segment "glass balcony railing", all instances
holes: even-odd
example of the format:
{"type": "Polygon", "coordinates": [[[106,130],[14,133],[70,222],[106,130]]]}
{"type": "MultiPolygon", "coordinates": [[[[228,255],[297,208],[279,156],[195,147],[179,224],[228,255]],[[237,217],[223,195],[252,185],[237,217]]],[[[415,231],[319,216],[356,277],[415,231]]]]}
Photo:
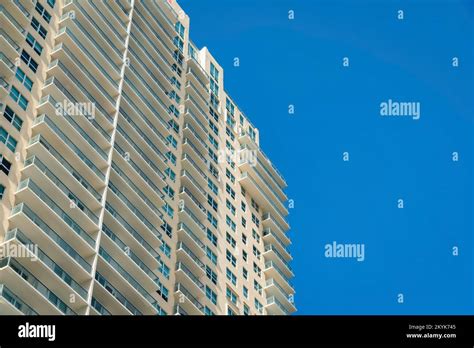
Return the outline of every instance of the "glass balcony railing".
{"type": "MultiPolygon", "coordinates": [[[[128,161],[128,162],[131,166],[146,183],[161,197],[165,197],[161,191],[154,183],[141,169],[130,157],[128,161]]],[[[118,151],[121,156],[126,157],[126,153],[116,142],[113,147],[118,151]]]]}
{"type": "Polygon", "coordinates": [[[157,236],[161,237],[161,233],[140,211],[140,210],[135,207],[133,203],[131,203],[127,197],[123,194],[121,190],[112,183],[112,181],[109,181],[109,185],[108,186],[115,195],[121,200],[123,204],[127,206],[130,210],[138,219],[140,221],[157,236]]]}
{"type": "Polygon", "coordinates": [[[273,251],[284,265],[292,272],[292,269],[288,263],[285,259],[277,250],[273,245],[269,244],[266,244],[264,248],[265,252],[269,251],[273,251]]]}
{"type": "Polygon", "coordinates": [[[26,31],[16,20],[8,11],[5,7],[0,5],[0,13],[3,13],[7,18],[21,34],[25,34],[26,32],[26,31]]]}
{"type": "Polygon", "coordinates": [[[20,47],[10,36],[4,29],[0,29],[0,36],[3,36],[8,43],[18,52],[19,52],[21,48],[20,47]]]}
{"type": "MultiPolygon", "coordinates": [[[[130,187],[146,204],[151,210],[155,212],[157,216],[162,217],[162,213],[159,209],[135,184],[120,168],[115,162],[112,162],[112,168],[130,187]]],[[[164,199],[164,194],[162,194],[160,190],[159,192],[161,193],[160,197],[164,199]]]]}
{"type": "Polygon", "coordinates": [[[37,315],[39,314],[35,311],[21,299],[11,291],[3,284],[0,284],[0,297],[3,298],[25,315],[37,315]]]}
{"type": "Polygon", "coordinates": [[[185,206],[184,206],[182,207],[181,207],[180,211],[184,212],[191,218],[194,223],[196,223],[199,228],[206,233],[206,229],[204,225],[199,220],[192,212],[192,211],[185,206]]]}
{"type": "Polygon", "coordinates": [[[267,305],[276,304],[282,312],[286,314],[286,315],[290,315],[291,313],[277,300],[274,296],[270,296],[272,297],[267,298],[267,305]]]}
{"type": "Polygon", "coordinates": [[[190,248],[186,246],[183,242],[178,242],[177,246],[177,250],[181,249],[185,251],[185,252],[196,264],[199,268],[204,269],[205,267],[204,263],[192,252],[190,248]]]}
{"type": "Polygon", "coordinates": [[[41,282],[31,273],[18,262],[14,258],[9,258],[9,266],[28,283],[40,293],[46,299],[55,307],[64,314],[69,315],[76,315],[77,313],[75,312],[53,292],[48,288],[41,282]]]}
{"type": "MultiPolygon", "coordinates": [[[[156,253],[152,247],[142,238],[140,233],[139,233],[120,215],[107,201],[105,209],[119,222],[119,224],[130,234],[148,251],[153,255],[157,254],[156,253]]],[[[161,233],[160,234],[160,235],[156,237],[161,240],[161,238],[162,240],[161,233]]]]}
{"type": "Polygon", "coordinates": [[[282,227],[274,218],[270,213],[265,213],[264,215],[263,213],[262,220],[264,221],[268,219],[271,219],[275,225],[276,225],[283,235],[285,235],[285,232],[288,230],[282,227]]]}
{"type": "Polygon", "coordinates": [[[191,302],[198,308],[198,310],[202,312],[204,310],[204,306],[184,287],[181,283],[177,283],[175,286],[175,292],[179,292],[178,291],[185,295],[186,298],[191,302]]]}
{"type": "Polygon", "coordinates": [[[96,281],[108,292],[128,310],[129,310],[132,315],[142,315],[142,313],[132,304],[128,301],[126,297],[119,292],[105,277],[98,272],[96,272],[95,277],[96,281]]]}
{"type": "MultiPolygon", "coordinates": [[[[107,160],[107,155],[99,146],[88,134],[87,132],[83,130],[81,126],[74,120],[74,116],[72,116],[67,113],[64,114],[64,119],[76,130],[93,149],[105,160],[107,160]]],[[[51,103],[54,106],[59,105],[53,97],[49,95],[48,99],[51,103]]]]}
{"type": "MultiPolygon", "coordinates": [[[[70,100],[68,101],[78,104],[78,102],[76,98],[66,89],[56,77],[52,77],[52,83],[70,100]]],[[[97,122],[96,118],[87,117],[84,115],[85,119],[89,121],[104,137],[109,143],[111,139],[111,137],[107,131],[97,122]]],[[[45,83],[45,88],[48,84],[49,83],[45,83]]]]}
{"type": "Polygon", "coordinates": [[[27,178],[19,183],[18,187],[17,192],[27,187],[37,196],[53,211],[58,215],[63,222],[67,225],[89,245],[94,248],[96,243],[96,241],[84,230],[67,214],[60,208],[58,204],[45,193],[40,187],[35,184],[31,178],[27,178]]]}
{"type": "Polygon", "coordinates": [[[265,269],[267,269],[272,268],[276,270],[283,279],[287,282],[290,287],[293,287],[291,282],[289,278],[277,267],[273,261],[267,261],[265,264],[265,269]]]}
{"type": "MultiPolygon", "coordinates": [[[[95,39],[84,27],[80,22],[81,21],[74,21],[74,22],[80,30],[89,40],[96,48],[102,56],[110,65],[116,72],[118,75],[120,72],[120,67],[114,63],[112,59],[110,59],[109,55],[95,39]]],[[[68,32],[69,34],[69,29],[68,32]]]]}
{"type": "Polygon", "coordinates": [[[204,289],[204,284],[201,282],[199,280],[185,265],[184,263],[180,262],[179,261],[176,265],[176,271],[181,270],[190,278],[197,287],[203,291],[204,289]]]}
{"type": "Polygon", "coordinates": [[[98,24],[91,18],[87,12],[80,4],[80,2],[75,1],[77,2],[74,2],[79,10],[82,14],[88,21],[91,26],[91,27],[95,28],[102,38],[106,41],[116,54],[120,57],[122,57],[122,53],[121,52],[113,43],[110,39],[108,35],[104,33],[104,32],[98,24]]]}
{"type": "Polygon", "coordinates": [[[91,302],[91,307],[93,307],[99,314],[104,315],[111,315],[111,313],[105,309],[105,307],[98,301],[93,296],[91,302]]]}
{"type": "Polygon", "coordinates": [[[206,175],[199,167],[195,162],[190,156],[189,154],[185,153],[183,153],[182,158],[183,162],[185,160],[189,161],[197,172],[206,180],[207,180],[207,176],[206,175]]]}
{"type": "Polygon", "coordinates": [[[185,193],[201,211],[205,214],[207,214],[207,211],[205,207],[201,204],[197,198],[195,198],[191,191],[184,186],[183,185],[180,189],[180,193],[185,193]]]}
{"type": "Polygon", "coordinates": [[[95,197],[97,201],[100,201],[102,196],[89,184],[87,180],[82,177],[69,163],[69,162],[64,159],[41,135],[42,134],[38,134],[38,135],[32,138],[31,139],[28,145],[32,145],[38,142],[60,163],[75,179],[95,197]]]}
{"type": "MultiPolygon", "coordinates": [[[[66,272],[40,249],[38,247],[36,257],[39,259],[64,282],[68,285],[80,295],[83,299],[87,300],[87,291],[80,285],[66,272]]],[[[26,246],[35,244],[25,236],[19,229],[16,228],[7,232],[5,236],[5,241],[7,241],[15,238],[22,244],[26,246]]]]}
{"type": "Polygon", "coordinates": [[[198,183],[197,182],[189,172],[183,169],[181,172],[181,177],[186,176],[199,191],[205,196],[207,195],[206,191],[202,188],[202,186],[198,183]]]}
{"type": "Polygon", "coordinates": [[[157,305],[157,300],[146,290],[127,272],[123,269],[117,261],[113,258],[101,247],[99,249],[99,255],[127,281],[138,293],[140,293],[155,309],[157,305]]]}
{"type": "Polygon", "coordinates": [[[64,185],[63,181],[58,178],[46,165],[41,162],[37,156],[31,156],[25,162],[24,168],[31,164],[33,164],[51,180],[68,198],[74,202],[77,208],[78,208],[85,214],[95,223],[97,224],[99,220],[98,216],[87,207],[77,196],[72,193],[66,185],[64,185]]]}
{"type": "Polygon", "coordinates": [[[189,138],[184,137],[183,141],[183,145],[189,145],[203,162],[206,167],[207,167],[208,163],[208,161],[207,159],[196,146],[191,142],[189,138]]]}
{"type": "MultiPolygon", "coordinates": [[[[125,40],[116,29],[115,25],[111,24],[109,20],[107,18],[103,13],[104,12],[95,5],[96,1],[92,0],[88,0],[89,5],[95,10],[94,13],[98,14],[102,20],[106,23],[108,27],[115,35],[118,41],[124,46],[125,44],[125,40]]],[[[102,3],[107,4],[107,0],[102,3]]],[[[118,22],[121,23],[121,21],[118,22]]]]}
{"type": "Polygon", "coordinates": [[[276,234],[272,232],[270,228],[265,228],[263,231],[263,236],[272,235],[280,245],[280,247],[284,250],[289,254],[291,255],[291,254],[286,246],[286,242],[285,244],[276,234]]]}
{"type": "Polygon", "coordinates": [[[205,246],[201,241],[192,231],[185,223],[181,222],[179,222],[178,226],[178,230],[183,230],[189,236],[190,236],[202,250],[205,250],[205,246]]]}
{"type": "Polygon", "coordinates": [[[282,297],[286,298],[291,304],[293,302],[291,301],[290,300],[289,296],[287,293],[273,278],[266,280],[266,287],[275,286],[279,291],[281,293],[282,297]]]}
{"type": "Polygon", "coordinates": [[[200,113],[205,120],[208,120],[208,116],[207,116],[205,111],[198,105],[196,101],[190,94],[186,94],[186,100],[190,100],[194,106],[200,113]]]}
{"type": "Polygon", "coordinates": [[[77,251],[65,241],[51,228],[42,220],[24,203],[20,203],[12,209],[11,216],[16,214],[22,212],[40,229],[50,238],[66,253],[82,267],[87,273],[91,273],[91,265],[81,257],[77,251]]]}
{"type": "Polygon", "coordinates": [[[39,116],[34,120],[33,125],[39,124],[43,121],[51,128],[64,143],[68,145],[73,152],[82,160],[84,164],[92,170],[101,180],[105,180],[105,176],[102,172],[79,148],[74,142],[69,139],[49,117],[45,114],[39,116]]]}
{"type": "Polygon", "coordinates": [[[208,134],[208,132],[207,128],[196,116],[188,107],[186,110],[187,115],[188,113],[192,118],[198,125],[203,131],[206,134],[208,134]]]}
{"type": "MultiPolygon", "coordinates": [[[[119,248],[123,251],[128,250],[124,253],[145,273],[146,273],[151,280],[156,283],[158,278],[154,272],[132,251],[129,246],[122,241],[114,232],[104,224],[102,230],[119,248]]],[[[151,254],[155,258],[159,256],[154,250],[151,254]]],[[[147,247],[153,249],[148,245],[147,243],[147,247]]]]}
{"type": "Polygon", "coordinates": [[[185,123],[183,129],[187,129],[191,131],[191,132],[201,145],[206,149],[208,148],[208,146],[204,140],[199,136],[194,128],[194,127],[190,126],[192,125],[188,123],[185,123]]]}

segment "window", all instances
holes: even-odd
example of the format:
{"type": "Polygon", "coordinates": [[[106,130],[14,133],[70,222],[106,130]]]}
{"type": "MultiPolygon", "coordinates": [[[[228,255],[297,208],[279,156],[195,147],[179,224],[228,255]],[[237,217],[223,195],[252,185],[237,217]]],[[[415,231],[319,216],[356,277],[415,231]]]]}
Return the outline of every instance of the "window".
{"type": "Polygon", "coordinates": [[[212,79],[210,81],[210,87],[211,91],[214,95],[218,96],[219,92],[219,87],[217,83],[212,79]]]}
{"type": "Polygon", "coordinates": [[[264,312],[263,311],[263,305],[256,299],[255,298],[255,302],[254,302],[256,310],[260,313],[264,312]]]}
{"type": "Polygon", "coordinates": [[[218,240],[217,236],[212,233],[208,228],[207,230],[207,237],[210,242],[211,240],[211,243],[215,246],[217,246],[217,242],[218,240]]]}
{"type": "Polygon", "coordinates": [[[170,218],[173,218],[174,214],[174,211],[168,203],[165,203],[165,205],[163,207],[164,212],[167,213],[170,218]]]}
{"type": "Polygon", "coordinates": [[[38,63],[33,59],[31,57],[24,49],[21,54],[21,58],[30,69],[35,73],[36,73],[38,67],[38,63]]]}
{"type": "Polygon", "coordinates": [[[245,304],[244,305],[243,310],[243,314],[245,315],[249,315],[250,313],[249,307],[245,304]]]}
{"type": "Polygon", "coordinates": [[[211,288],[209,288],[206,284],[206,296],[212,303],[216,305],[217,303],[217,297],[216,293],[213,292],[211,288]]]}
{"type": "Polygon", "coordinates": [[[227,98],[226,99],[226,108],[232,117],[234,116],[235,108],[234,104],[227,98]]]}
{"type": "Polygon", "coordinates": [[[234,273],[228,268],[226,268],[226,276],[229,281],[234,285],[237,285],[237,279],[234,273]]]}
{"type": "Polygon", "coordinates": [[[172,235],[172,226],[168,223],[165,221],[164,222],[161,226],[161,228],[171,239],[172,235]]]}
{"type": "Polygon", "coordinates": [[[175,28],[176,32],[180,35],[180,37],[184,39],[184,36],[185,28],[182,24],[182,23],[178,21],[177,23],[176,21],[175,28]]]}
{"type": "Polygon", "coordinates": [[[210,223],[216,228],[217,228],[217,223],[218,223],[216,218],[212,215],[212,213],[208,211],[207,214],[207,218],[210,223]]]}
{"type": "Polygon", "coordinates": [[[4,194],[5,190],[5,186],[0,184],[0,200],[3,199],[4,194]]]}
{"type": "Polygon", "coordinates": [[[226,177],[230,179],[230,180],[234,185],[235,181],[235,177],[226,167],[226,177]]]}
{"type": "MultiPolygon", "coordinates": [[[[244,279],[248,280],[248,270],[244,267],[242,271],[244,279]]],[[[244,288],[246,289],[245,286],[244,288]]]]}
{"type": "Polygon", "coordinates": [[[11,162],[9,162],[1,153],[0,158],[0,170],[3,171],[8,177],[11,167],[11,162]]]}
{"type": "Polygon", "coordinates": [[[209,177],[208,180],[208,186],[212,191],[213,192],[217,195],[218,193],[218,188],[209,177]]]}
{"type": "Polygon", "coordinates": [[[210,147],[208,150],[208,153],[211,159],[216,163],[218,163],[218,157],[215,153],[210,147]]]}
{"type": "Polygon", "coordinates": [[[262,295],[262,291],[263,289],[261,285],[255,280],[254,281],[254,290],[255,290],[261,295],[262,295]]]}
{"type": "Polygon", "coordinates": [[[247,287],[243,286],[243,295],[247,300],[248,298],[248,291],[247,287]]]}
{"type": "Polygon", "coordinates": [[[38,55],[41,55],[43,48],[37,41],[29,32],[26,37],[26,41],[33,49],[38,55]]]}
{"type": "Polygon", "coordinates": [[[23,70],[18,67],[17,68],[16,73],[15,75],[19,82],[20,81],[25,87],[25,88],[31,91],[33,84],[33,83],[26,75],[23,70]]]}
{"type": "Polygon", "coordinates": [[[7,146],[12,152],[15,152],[17,141],[11,136],[9,134],[3,127],[0,127],[0,142],[1,142],[7,146]]]}
{"type": "Polygon", "coordinates": [[[163,260],[160,260],[158,269],[163,276],[167,279],[169,279],[170,274],[170,270],[168,266],[165,264],[163,260]]]}
{"type": "Polygon", "coordinates": [[[168,151],[165,155],[165,157],[169,160],[170,160],[173,165],[176,165],[176,156],[170,151],[168,151]]]}
{"type": "Polygon", "coordinates": [[[230,211],[233,216],[235,216],[235,212],[236,212],[235,208],[227,198],[226,201],[226,206],[230,211]]]}
{"type": "Polygon", "coordinates": [[[208,203],[213,209],[213,210],[217,212],[218,206],[218,204],[208,193],[207,198],[208,203]]]}
{"type": "Polygon", "coordinates": [[[226,287],[226,296],[233,304],[237,304],[237,295],[228,287],[226,287]]]}
{"type": "Polygon", "coordinates": [[[241,193],[245,198],[246,192],[245,188],[241,186],[241,193]]]}
{"type": "Polygon", "coordinates": [[[259,260],[260,260],[261,254],[259,250],[258,250],[256,246],[253,246],[253,253],[255,257],[259,260]]]}
{"type": "Polygon", "coordinates": [[[174,45],[178,48],[181,53],[183,53],[184,45],[183,41],[178,37],[180,36],[176,36],[173,41],[174,45]]]}
{"type": "Polygon", "coordinates": [[[171,249],[169,245],[164,242],[163,241],[161,247],[160,245],[160,250],[168,257],[170,257],[171,253],[171,249]]]}
{"type": "Polygon", "coordinates": [[[168,301],[168,296],[169,292],[167,288],[158,280],[157,282],[158,287],[157,292],[165,301],[168,301]]]}
{"type": "Polygon", "coordinates": [[[172,200],[174,198],[175,192],[168,184],[163,190],[172,200]]]}
{"type": "Polygon", "coordinates": [[[209,137],[208,137],[211,144],[212,145],[213,145],[215,149],[218,149],[219,148],[219,144],[217,140],[210,134],[209,133],[209,137]]]}
{"type": "Polygon", "coordinates": [[[47,31],[39,22],[35,17],[32,17],[32,19],[31,23],[32,27],[36,30],[43,39],[45,39],[47,35],[47,31]]]}
{"type": "Polygon", "coordinates": [[[204,313],[205,315],[210,316],[214,315],[214,314],[211,309],[210,309],[206,306],[205,305],[204,313]]]}
{"type": "Polygon", "coordinates": [[[219,77],[219,72],[216,68],[212,62],[210,65],[210,73],[213,78],[217,81],[218,81],[219,77]]]}
{"type": "Polygon", "coordinates": [[[49,23],[51,19],[51,15],[47,12],[43,6],[37,1],[36,4],[35,8],[36,10],[42,17],[47,23],[49,23]]]}
{"type": "Polygon", "coordinates": [[[242,257],[245,262],[247,262],[247,252],[246,251],[242,251],[242,257]]]}
{"type": "Polygon", "coordinates": [[[226,127],[226,133],[231,139],[233,141],[235,140],[235,136],[230,128],[226,127]]]}
{"type": "Polygon", "coordinates": [[[228,316],[232,316],[236,315],[234,311],[229,307],[227,309],[227,314],[228,316]]]}
{"type": "Polygon", "coordinates": [[[242,201],[241,204],[241,209],[244,213],[246,210],[246,205],[244,201],[242,201]]]}
{"type": "Polygon", "coordinates": [[[52,8],[54,8],[56,0],[47,0],[48,5],[52,8]]]}
{"type": "Polygon", "coordinates": [[[232,199],[235,199],[235,191],[231,188],[229,184],[226,183],[226,192],[230,195],[232,199]]]}
{"type": "Polygon", "coordinates": [[[174,183],[176,176],[176,175],[173,170],[170,170],[172,169],[168,167],[165,171],[165,173],[174,183]]]}
{"type": "Polygon", "coordinates": [[[235,248],[236,246],[236,242],[234,238],[227,232],[226,233],[226,241],[230,244],[232,248],[235,248]]]}
{"type": "Polygon", "coordinates": [[[217,265],[217,258],[216,254],[212,252],[212,251],[207,245],[206,248],[206,254],[209,259],[210,259],[213,264],[217,265]]]}
{"type": "Polygon", "coordinates": [[[260,277],[261,277],[261,270],[259,266],[258,268],[258,266],[254,261],[253,265],[253,269],[256,274],[260,277]]]}
{"type": "Polygon", "coordinates": [[[228,249],[226,249],[226,258],[232,265],[232,266],[236,267],[236,259],[228,249]]]}
{"type": "Polygon", "coordinates": [[[218,134],[219,132],[218,128],[210,119],[209,122],[209,126],[211,129],[215,134],[216,135],[218,136],[220,134],[218,134]]]}
{"type": "Polygon", "coordinates": [[[176,150],[177,146],[177,142],[175,138],[171,135],[171,134],[167,136],[166,141],[167,139],[167,144],[171,144],[176,150]]]}
{"type": "Polygon", "coordinates": [[[256,215],[252,213],[252,222],[255,223],[255,224],[258,228],[260,224],[260,220],[256,217],[256,215]]]}
{"type": "Polygon", "coordinates": [[[252,236],[257,242],[258,244],[260,241],[260,237],[255,229],[252,229],[252,236]]]}
{"type": "Polygon", "coordinates": [[[21,130],[22,124],[23,122],[21,118],[17,115],[14,112],[9,106],[6,106],[3,114],[6,119],[19,131],[21,130]]]}
{"type": "Polygon", "coordinates": [[[242,225],[245,229],[246,227],[246,219],[242,217],[241,222],[242,225]]]}
{"type": "Polygon", "coordinates": [[[226,222],[227,226],[231,228],[235,233],[236,230],[236,225],[228,215],[226,215],[226,222]]]}
{"type": "Polygon", "coordinates": [[[247,236],[244,234],[242,234],[242,242],[245,246],[247,243],[247,236]]]}
{"type": "Polygon", "coordinates": [[[207,264],[206,267],[206,276],[210,279],[213,284],[217,284],[217,275],[207,264]]]}
{"type": "Polygon", "coordinates": [[[19,106],[25,111],[28,105],[28,100],[13,86],[12,86],[10,91],[10,95],[13,100],[18,103],[19,106]]]}

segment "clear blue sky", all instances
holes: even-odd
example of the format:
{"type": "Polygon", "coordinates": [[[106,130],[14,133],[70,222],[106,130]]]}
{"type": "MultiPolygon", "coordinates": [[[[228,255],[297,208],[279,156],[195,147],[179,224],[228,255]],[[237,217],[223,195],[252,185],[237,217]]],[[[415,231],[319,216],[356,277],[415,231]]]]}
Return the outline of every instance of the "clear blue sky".
{"type": "Polygon", "coordinates": [[[191,37],[199,47],[207,46],[225,70],[225,87],[239,106],[260,130],[261,146],[288,180],[288,196],[295,200],[295,209],[290,210],[293,264],[295,279],[297,314],[458,314],[474,312],[473,255],[473,142],[474,92],[473,63],[474,1],[451,1],[233,0],[180,0],[180,4],[191,17],[191,37]],[[421,117],[417,121],[406,118],[384,118],[379,115],[379,104],[388,100],[421,102],[421,117]],[[332,242],[365,244],[365,261],[324,258],[324,245],[332,242]],[[350,68],[342,68],[342,57],[350,57],[350,68]],[[459,57],[459,68],[453,68],[451,62],[453,56],[459,57]],[[453,151],[459,152],[459,162],[453,162],[450,157],[453,151]],[[289,9],[295,10],[295,20],[289,21],[287,16],[289,9]],[[344,150],[350,153],[350,162],[341,161],[344,150]],[[288,115],[288,104],[295,104],[295,115],[288,115]],[[397,20],[398,9],[404,9],[404,21],[397,20]],[[240,68],[233,67],[233,57],[240,57],[240,68]],[[452,246],[459,246],[459,256],[452,256],[452,246]],[[404,199],[404,209],[397,209],[398,198],[404,199]],[[398,293],[404,294],[404,304],[397,303],[398,293]]]}

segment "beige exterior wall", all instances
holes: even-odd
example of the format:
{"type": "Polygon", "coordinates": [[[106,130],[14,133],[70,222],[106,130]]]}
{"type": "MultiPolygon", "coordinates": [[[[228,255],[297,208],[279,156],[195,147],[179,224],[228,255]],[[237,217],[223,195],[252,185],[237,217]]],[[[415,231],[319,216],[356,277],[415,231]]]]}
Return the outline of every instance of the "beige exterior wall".
{"type": "Polygon", "coordinates": [[[0,174],[0,182],[5,188],[0,207],[0,314],[208,314],[291,314],[294,310],[290,262],[285,188],[287,184],[259,147],[259,133],[224,89],[224,70],[206,48],[198,49],[189,39],[190,19],[175,2],[132,0],[108,1],[48,0],[3,0],[0,15],[1,82],[0,97],[1,126],[8,135],[0,145],[0,153],[12,165],[0,174]],[[25,111],[17,100],[13,88],[29,102],[25,111]],[[9,122],[12,110],[22,123],[9,122]]]}

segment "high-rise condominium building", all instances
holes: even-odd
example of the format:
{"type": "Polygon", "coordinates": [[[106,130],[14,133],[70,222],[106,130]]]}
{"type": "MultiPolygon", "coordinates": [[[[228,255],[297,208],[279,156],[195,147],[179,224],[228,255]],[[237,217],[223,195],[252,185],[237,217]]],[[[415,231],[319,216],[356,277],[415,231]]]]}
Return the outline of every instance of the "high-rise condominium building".
{"type": "Polygon", "coordinates": [[[1,225],[0,230],[0,314],[76,314],[80,315],[119,314],[149,315],[162,314],[291,314],[294,310],[290,260],[285,186],[285,181],[259,147],[259,134],[224,89],[224,71],[206,48],[198,49],[189,39],[190,19],[173,0],[0,0],[0,158],[1,225]]]}

